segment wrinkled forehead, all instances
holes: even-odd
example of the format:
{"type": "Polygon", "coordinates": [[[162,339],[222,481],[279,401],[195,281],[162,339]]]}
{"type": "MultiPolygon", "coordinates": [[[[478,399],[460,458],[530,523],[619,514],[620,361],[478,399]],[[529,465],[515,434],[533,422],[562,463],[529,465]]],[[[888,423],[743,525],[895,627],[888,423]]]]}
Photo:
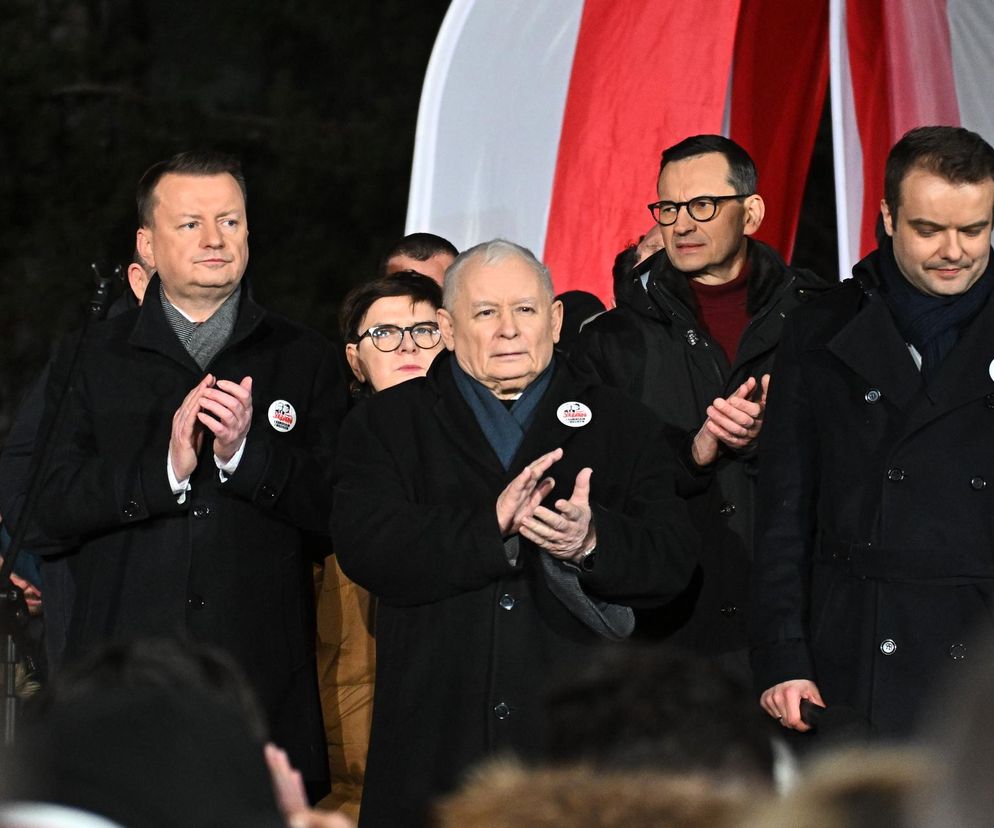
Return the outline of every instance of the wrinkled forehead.
{"type": "Polygon", "coordinates": [[[551,301],[540,278],[527,261],[515,256],[508,256],[496,261],[488,262],[482,257],[468,262],[457,282],[456,301],[466,308],[483,303],[499,305],[529,299],[547,306],[551,301]]]}

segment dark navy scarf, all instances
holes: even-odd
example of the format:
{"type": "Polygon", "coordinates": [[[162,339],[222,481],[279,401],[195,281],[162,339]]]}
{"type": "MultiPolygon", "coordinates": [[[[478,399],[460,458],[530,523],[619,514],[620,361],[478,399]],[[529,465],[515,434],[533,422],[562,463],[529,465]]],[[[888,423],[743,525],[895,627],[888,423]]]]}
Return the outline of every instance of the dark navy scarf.
{"type": "Polygon", "coordinates": [[[912,345],[922,358],[922,377],[927,378],[950,352],[969,323],[975,318],[987,301],[994,287],[994,258],[990,259],[984,274],[964,293],[952,296],[932,296],[923,293],[913,286],[899,270],[894,254],[891,238],[884,236],[879,247],[879,269],[881,277],[881,293],[903,338],[912,345]]]}

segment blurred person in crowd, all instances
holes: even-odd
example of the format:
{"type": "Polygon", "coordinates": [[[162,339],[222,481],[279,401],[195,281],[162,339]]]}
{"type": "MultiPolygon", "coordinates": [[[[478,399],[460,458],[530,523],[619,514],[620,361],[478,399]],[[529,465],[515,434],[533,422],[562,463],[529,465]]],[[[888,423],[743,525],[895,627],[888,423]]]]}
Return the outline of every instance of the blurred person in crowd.
{"type": "Polygon", "coordinates": [[[767,411],[761,453],[752,659],[762,708],[785,727],[807,733],[801,702],[849,709],[881,737],[902,738],[912,734],[923,698],[947,669],[963,669],[977,653],[968,644],[977,626],[990,631],[994,589],[991,506],[994,459],[990,426],[994,412],[994,374],[990,342],[994,341],[994,267],[990,260],[994,183],[994,150],[980,135],[958,127],[932,126],[910,130],[891,148],[884,171],[883,230],[878,247],[853,268],[853,278],[796,312],[786,323],[767,411]]]}
{"type": "Polygon", "coordinates": [[[336,550],[344,572],[376,597],[377,672],[371,741],[361,811],[362,826],[420,825],[431,797],[452,790],[464,769],[497,752],[514,751],[533,758],[542,748],[541,682],[552,668],[584,660],[599,640],[625,638],[632,630],[631,606],[663,603],[684,587],[693,567],[696,542],[683,502],[675,495],[674,462],[660,423],[638,403],[580,377],[554,350],[563,317],[547,269],[526,249],[498,239],[463,252],[447,271],[439,324],[447,352],[435,359],[425,379],[401,384],[378,394],[350,413],[341,436],[333,522],[336,550]]]}
{"type": "Polygon", "coordinates": [[[381,267],[381,275],[386,276],[401,272],[410,271],[432,278],[440,287],[443,283],[445,271],[458,255],[458,250],[446,239],[431,233],[421,232],[407,235],[392,245],[384,257],[381,267]]]}
{"type": "MultiPolygon", "coordinates": [[[[318,590],[317,619],[317,661],[332,788],[320,806],[340,809],[353,818],[358,816],[371,725],[375,668],[374,603],[368,592],[345,577],[334,554],[326,558],[318,590]]],[[[434,281],[418,274],[400,273],[358,286],[344,298],[340,314],[340,330],[345,343],[346,357],[354,375],[352,390],[354,398],[363,398],[407,380],[425,375],[433,359],[443,350],[436,316],[442,302],[442,291],[434,281]]]]}
{"type": "Polygon", "coordinates": [[[702,536],[701,563],[686,591],[662,610],[639,614],[636,634],[652,640],[665,639],[714,658],[748,678],[747,624],[757,453],[768,380],[785,315],[820,285],[812,273],[788,267],[776,251],[753,238],[766,215],[756,169],[748,153],[733,141],[718,135],[695,135],[663,151],[657,185],[659,201],[648,206],[659,227],[657,239],[643,239],[646,269],[632,273],[623,304],[584,326],[575,361],[606,384],[625,390],[650,407],[671,429],[679,445],[684,476],[681,490],[688,495],[692,517],[702,536]],[[663,249],[651,250],[660,238],[663,249]]]}
{"type": "Polygon", "coordinates": [[[772,785],[774,764],[770,727],[755,705],[751,687],[713,661],[675,647],[631,643],[621,647],[604,648],[583,664],[569,667],[550,691],[545,702],[548,737],[545,761],[556,765],[583,764],[609,770],[652,770],[670,773],[704,774],[725,782],[759,788],[772,785]]]}
{"type": "Polygon", "coordinates": [[[437,828],[561,828],[565,826],[589,826],[599,828],[731,828],[753,804],[755,794],[740,786],[725,786],[705,776],[673,775],[645,770],[622,772],[584,766],[550,767],[530,767],[505,761],[493,761],[476,769],[461,790],[437,803],[433,825],[437,828]]]}
{"type": "Polygon", "coordinates": [[[274,741],[286,749],[315,791],[325,789],[327,774],[314,662],[313,595],[309,560],[321,560],[327,546],[334,444],[347,397],[336,354],[324,338],[257,305],[243,279],[249,256],[244,178],[236,159],[212,152],[182,153],[152,166],[139,181],[137,248],[156,275],[149,281],[142,306],[92,328],[81,349],[63,426],[43,488],[39,512],[42,528],[54,540],[79,539],[68,560],[75,592],[67,634],[66,658],[78,657],[103,642],[133,635],[180,635],[215,644],[233,655],[249,677],[264,707],[274,741]]]}

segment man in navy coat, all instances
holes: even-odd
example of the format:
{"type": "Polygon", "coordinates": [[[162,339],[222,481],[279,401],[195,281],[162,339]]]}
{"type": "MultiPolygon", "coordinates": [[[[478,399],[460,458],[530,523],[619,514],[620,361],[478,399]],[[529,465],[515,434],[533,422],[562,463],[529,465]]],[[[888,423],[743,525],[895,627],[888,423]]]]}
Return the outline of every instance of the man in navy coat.
{"type": "Polygon", "coordinates": [[[994,204],[994,149],[977,134],[955,127],[921,127],[906,134],[891,150],[886,164],[880,247],[855,266],[852,279],[794,312],[788,319],[770,392],[761,453],[752,660],[762,707],[786,728],[809,731],[800,709],[802,700],[839,709],[841,716],[885,736],[904,736],[914,729],[923,702],[941,675],[983,655],[972,642],[978,627],[991,627],[994,599],[994,279],[990,245],[994,204]]]}

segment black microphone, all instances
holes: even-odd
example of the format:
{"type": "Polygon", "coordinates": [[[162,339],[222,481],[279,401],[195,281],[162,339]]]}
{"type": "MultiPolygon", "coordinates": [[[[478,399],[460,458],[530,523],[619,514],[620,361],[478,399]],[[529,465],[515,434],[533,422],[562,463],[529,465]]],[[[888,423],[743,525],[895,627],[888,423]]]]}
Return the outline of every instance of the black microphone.
{"type": "Polygon", "coordinates": [[[96,288],[88,306],[88,314],[91,318],[99,320],[106,318],[111,299],[111,288],[116,277],[119,281],[122,277],[122,269],[119,263],[115,265],[111,276],[103,276],[97,262],[93,262],[90,266],[94,274],[96,288]]]}

